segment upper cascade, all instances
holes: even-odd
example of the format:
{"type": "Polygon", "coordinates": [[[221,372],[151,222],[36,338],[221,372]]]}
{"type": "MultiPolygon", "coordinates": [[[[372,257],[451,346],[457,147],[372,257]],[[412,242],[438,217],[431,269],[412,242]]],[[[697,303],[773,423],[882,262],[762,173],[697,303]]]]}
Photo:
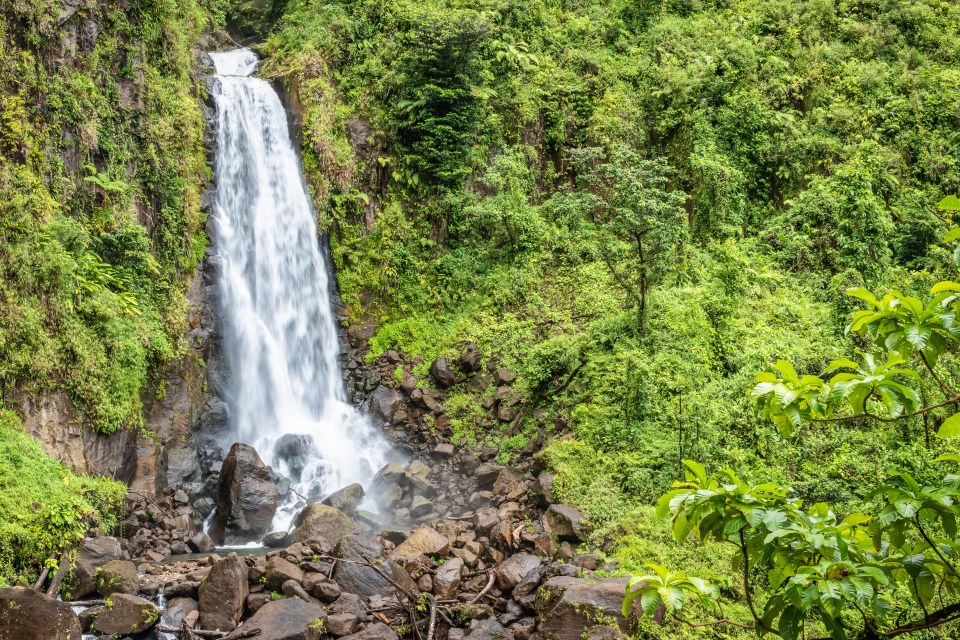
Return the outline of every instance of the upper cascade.
{"type": "Polygon", "coordinates": [[[289,133],[286,114],[274,89],[265,81],[251,76],[259,61],[249,48],[211,54],[219,77],[214,90],[218,121],[216,161],[217,194],[213,214],[215,248],[221,262],[218,311],[222,328],[223,351],[230,377],[227,399],[233,440],[254,446],[268,464],[294,481],[289,501],[278,510],[272,528],[287,529],[297,509],[296,501],[302,497],[314,500],[354,482],[364,483],[389,460],[392,450],[383,435],[348,401],[338,363],[339,344],[331,300],[331,286],[311,203],[304,184],[300,164],[289,133]]]}

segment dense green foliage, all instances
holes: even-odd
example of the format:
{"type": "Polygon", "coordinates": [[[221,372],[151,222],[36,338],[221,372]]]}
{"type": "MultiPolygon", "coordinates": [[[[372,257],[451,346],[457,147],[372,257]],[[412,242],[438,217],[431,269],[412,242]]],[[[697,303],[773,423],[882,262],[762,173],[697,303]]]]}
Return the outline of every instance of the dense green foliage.
{"type": "Polygon", "coordinates": [[[43,452],[38,442],[24,431],[17,417],[9,411],[0,411],[0,586],[10,586],[21,581],[33,584],[40,569],[48,558],[76,544],[90,526],[96,526],[108,531],[116,524],[122,512],[126,488],[121,482],[73,474],[43,452]]]}
{"type": "MultiPolygon", "coordinates": [[[[895,289],[915,298],[944,277],[950,253],[938,244],[948,223],[934,205],[960,187],[959,6],[939,0],[689,2],[404,0],[388,4],[360,0],[319,4],[293,0],[266,42],[267,72],[289,78],[303,105],[305,166],[329,229],[341,290],[354,319],[376,323],[372,357],[391,347],[424,358],[418,376],[437,355],[454,356],[475,341],[490,360],[517,369],[524,399],[514,420],[498,424],[479,405],[496,390],[454,387],[446,402],[456,438],[498,443],[503,458],[532,439],[552,443],[542,455],[554,471],[558,496],[587,509],[600,535],[619,535],[618,559],[629,569],[676,552],[639,541],[651,533],[649,506],[682,474],[681,459],[691,457],[712,468],[733,466],[746,484],[769,480],[789,486],[809,504],[828,500],[840,514],[862,510],[891,467],[906,470],[927,483],[940,479],[927,449],[944,446],[927,436],[936,428],[920,417],[859,431],[830,421],[790,439],[753,413],[749,393],[755,373],[783,358],[802,374],[822,372],[847,351],[843,331],[857,302],[843,293],[850,287],[895,289]],[[435,55],[458,41],[462,67],[438,65],[435,55]],[[444,126],[423,146],[426,122],[444,126]],[[651,234],[650,254],[636,231],[651,234]]],[[[716,570],[718,550],[683,564],[716,570]]]]}
{"type": "Polygon", "coordinates": [[[69,5],[51,0],[0,3],[0,192],[0,372],[2,400],[12,404],[25,394],[63,387],[89,423],[106,432],[141,423],[141,395],[148,386],[150,373],[177,353],[183,318],[183,287],[203,249],[200,197],[204,177],[203,126],[190,46],[209,23],[209,12],[192,0],[162,3],[138,2],[124,9],[108,3],[84,4],[72,14],[69,5]]]}

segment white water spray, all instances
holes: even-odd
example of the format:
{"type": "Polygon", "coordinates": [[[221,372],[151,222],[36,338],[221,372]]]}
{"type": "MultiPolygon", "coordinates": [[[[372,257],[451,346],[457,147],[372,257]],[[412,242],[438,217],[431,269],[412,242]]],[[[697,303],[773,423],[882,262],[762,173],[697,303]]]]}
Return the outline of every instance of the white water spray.
{"type": "MultiPolygon", "coordinates": [[[[288,129],[286,114],[275,91],[265,80],[251,77],[259,60],[248,48],[211,54],[218,75],[214,93],[218,115],[216,166],[217,196],[214,208],[215,247],[223,265],[219,278],[223,349],[231,379],[228,399],[232,438],[255,447],[262,458],[276,470],[293,479],[295,493],[316,499],[355,482],[366,483],[388,460],[391,450],[384,437],[347,401],[337,360],[339,346],[331,304],[327,268],[321,250],[313,210],[303,182],[300,165],[288,129]]],[[[287,530],[296,511],[296,494],[279,509],[273,524],[274,530],[287,530]]]]}

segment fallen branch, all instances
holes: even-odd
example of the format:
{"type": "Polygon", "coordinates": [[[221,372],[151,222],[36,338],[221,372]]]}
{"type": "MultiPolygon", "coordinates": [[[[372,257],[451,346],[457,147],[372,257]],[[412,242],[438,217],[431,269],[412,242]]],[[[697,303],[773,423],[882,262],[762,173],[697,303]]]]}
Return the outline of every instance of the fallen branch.
{"type": "Polygon", "coordinates": [[[471,605],[479,602],[481,598],[485,596],[490,590],[493,586],[496,577],[492,574],[489,575],[488,581],[485,587],[472,599],[467,603],[471,605]]]}
{"type": "Polygon", "coordinates": [[[52,597],[56,597],[60,589],[61,584],[71,566],[69,558],[71,551],[69,548],[62,552],[59,562],[59,566],[57,571],[47,590],[46,595],[52,597]]]}
{"type": "Polygon", "coordinates": [[[433,640],[435,632],[437,609],[435,600],[432,595],[428,594],[428,599],[430,606],[430,614],[427,637],[427,640],[433,640]]]}
{"type": "Polygon", "coordinates": [[[93,600],[88,600],[70,601],[66,603],[72,607],[90,607],[103,605],[106,601],[103,599],[97,599],[93,600]]]}

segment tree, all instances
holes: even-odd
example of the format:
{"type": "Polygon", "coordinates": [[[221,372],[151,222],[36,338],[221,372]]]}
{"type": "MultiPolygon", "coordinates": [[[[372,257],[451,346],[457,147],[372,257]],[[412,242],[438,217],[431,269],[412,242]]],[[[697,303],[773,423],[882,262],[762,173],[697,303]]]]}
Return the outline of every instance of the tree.
{"type": "Polygon", "coordinates": [[[608,150],[592,147],[571,150],[569,160],[576,172],[577,191],[560,197],[572,199],[586,214],[594,226],[599,247],[606,265],[614,278],[636,305],[641,333],[644,327],[648,293],[651,287],[670,271],[688,234],[686,216],[683,205],[687,197],[683,192],[669,189],[671,170],[663,158],[645,159],[630,149],[618,146],[608,150]]]}
{"type": "MultiPolygon", "coordinates": [[[[909,473],[895,469],[870,495],[881,505],[872,515],[854,513],[840,520],[826,503],[806,506],[786,488],[769,482],[751,486],[729,469],[709,476],[702,465],[688,460],[686,478],[660,499],[657,513],[671,519],[678,542],[692,536],[731,544],[736,550],[733,567],[750,619],[727,619],[719,605],[720,589],[733,587],[734,580],[698,578],[653,565],[651,574],[635,576],[628,582],[624,612],[639,598],[645,616],[661,610],[674,619],[692,626],[732,625],[791,640],[825,634],[834,640],[892,638],[960,621],[960,541],[956,527],[960,509],[960,474],[946,471],[940,481],[921,484],[909,473]]],[[[960,404],[960,397],[942,363],[960,349],[960,283],[946,280],[933,286],[927,302],[895,291],[878,298],[862,288],[847,291],[868,306],[854,313],[848,330],[871,347],[858,358],[842,358],[827,365],[828,378],[798,374],[790,363],[780,360],[773,371],[759,373],[752,393],[758,414],[771,420],[783,437],[791,437],[801,428],[821,422],[852,424],[886,423],[919,416],[942,415],[938,433],[942,439],[960,436],[960,414],[944,415],[960,404]]],[[[960,211],[960,201],[951,196],[940,203],[941,209],[960,211]]],[[[935,461],[948,466],[960,462],[960,455],[944,454],[935,461]]],[[[949,241],[960,239],[960,228],[947,235],[949,241]]],[[[960,265],[960,246],[954,256],[960,265]]]]}

